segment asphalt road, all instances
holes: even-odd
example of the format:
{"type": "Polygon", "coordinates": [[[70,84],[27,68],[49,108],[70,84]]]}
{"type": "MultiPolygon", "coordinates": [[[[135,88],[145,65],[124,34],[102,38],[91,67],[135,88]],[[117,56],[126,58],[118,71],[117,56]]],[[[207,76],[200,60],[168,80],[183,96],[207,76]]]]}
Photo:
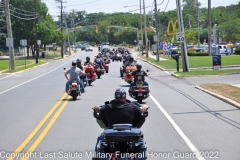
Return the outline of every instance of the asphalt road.
{"type": "MultiPolygon", "coordinates": [[[[102,130],[97,124],[92,115],[92,107],[96,105],[100,105],[114,97],[114,92],[117,88],[122,87],[128,90],[129,85],[119,77],[119,68],[122,62],[111,62],[109,73],[104,75],[86,88],[86,92],[76,101],[72,101],[64,92],[66,80],[63,75],[63,68],[71,65],[72,59],[80,58],[84,61],[87,55],[93,57],[97,52],[96,50],[92,52],[85,52],[81,51],[66,59],[58,61],[52,61],[45,65],[23,72],[8,76],[0,76],[0,159],[4,159],[12,153],[17,153],[15,159],[24,159],[18,158],[28,151],[31,151],[30,159],[44,159],[48,160],[52,159],[56,160],[61,159],[88,159],[86,152],[89,153],[94,150],[96,139],[102,130]],[[77,153],[80,158],[75,157],[77,153]]],[[[240,110],[205,93],[194,88],[193,85],[200,82],[196,79],[180,80],[169,75],[142,61],[138,60],[142,64],[144,69],[148,69],[151,75],[146,79],[150,86],[151,96],[143,102],[150,106],[149,116],[142,128],[147,146],[149,160],[160,159],[195,159],[192,153],[200,153],[204,159],[239,160],[240,142],[240,110]]]]}

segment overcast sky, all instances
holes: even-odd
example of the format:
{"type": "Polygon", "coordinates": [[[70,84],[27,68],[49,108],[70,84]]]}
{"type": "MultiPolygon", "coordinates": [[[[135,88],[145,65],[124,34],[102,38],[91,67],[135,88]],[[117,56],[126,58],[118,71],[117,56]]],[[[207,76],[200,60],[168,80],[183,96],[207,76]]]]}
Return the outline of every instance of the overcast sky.
{"type": "MultiPolygon", "coordinates": [[[[103,12],[107,13],[122,12],[126,12],[136,10],[139,8],[140,0],[83,0],[61,0],[68,3],[63,3],[63,6],[65,6],[65,11],[70,11],[74,9],[77,11],[85,10],[88,13],[103,12]],[[123,6],[130,6],[132,7],[126,7],[126,8],[123,6]]],[[[162,11],[166,11],[176,9],[176,0],[157,0],[157,3],[162,5],[158,5],[158,9],[162,11]]],[[[60,5],[60,3],[56,3],[56,0],[41,0],[46,3],[49,9],[49,11],[50,15],[55,16],[56,16],[60,15],[60,11],[61,10],[56,7],[60,5]]],[[[212,6],[213,7],[221,6],[225,6],[233,4],[237,4],[240,0],[211,0],[212,6]]],[[[146,8],[146,12],[148,12],[152,10],[153,0],[145,0],[145,6],[149,8],[146,8]]],[[[208,3],[208,0],[199,0],[200,3],[201,1],[202,7],[207,7],[208,3]]],[[[138,11],[134,11],[139,14],[139,9],[138,11]]],[[[58,18],[53,18],[56,19],[58,18]]]]}

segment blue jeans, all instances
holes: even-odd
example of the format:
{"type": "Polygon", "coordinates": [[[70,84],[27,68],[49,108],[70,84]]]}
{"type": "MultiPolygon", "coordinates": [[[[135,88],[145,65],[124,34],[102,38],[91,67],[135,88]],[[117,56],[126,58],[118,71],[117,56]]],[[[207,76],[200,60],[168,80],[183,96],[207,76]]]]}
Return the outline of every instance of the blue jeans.
{"type": "Polygon", "coordinates": [[[104,69],[103,66],[102,62],[98,63],[97,63],[100,67],[100,69],[104,69]]]}
{"type": "MultiPolygon", "coordinates": [[[[81,80],[80,81],[76,80],[78,84],[80,84],[81,89],[81,93],[84,93],[84,86],[81,80]]],[[[71,81],[67,81],[66,84],[65,90],[67,94],[68,93],[69,87],[69,86],[71,83],[71,81]]]]}

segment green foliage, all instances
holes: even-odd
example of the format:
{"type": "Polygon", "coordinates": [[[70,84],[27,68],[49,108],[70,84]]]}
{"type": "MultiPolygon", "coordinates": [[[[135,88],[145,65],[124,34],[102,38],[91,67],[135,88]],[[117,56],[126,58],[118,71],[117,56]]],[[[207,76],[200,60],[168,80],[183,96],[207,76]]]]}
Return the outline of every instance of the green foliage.
{"type": "Polygon", "coordinates": [[[235,53],[233,54],[240,55],[240,47],[239,47],[235,49],[235,53]]]}
{"type": "Polygon", "coordinates": [[[96,42],[91,42],[91,44],[90,42],[91,46],[95,46],[96,44],[96,42]]]}

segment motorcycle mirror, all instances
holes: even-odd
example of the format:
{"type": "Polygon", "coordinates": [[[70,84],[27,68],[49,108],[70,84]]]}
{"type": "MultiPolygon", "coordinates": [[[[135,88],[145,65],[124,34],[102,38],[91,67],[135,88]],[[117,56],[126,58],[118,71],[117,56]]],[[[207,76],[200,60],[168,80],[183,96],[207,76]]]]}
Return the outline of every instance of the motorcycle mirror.
{"type": "Polygon", "coordinates": [[[146,72],[149,72],[149,70],[146,70],[146,72]]]}
{"type": "Polygon", "coordinates": [[[63,70],[66,70],[66,68],[63,68],[63,70]]]}

